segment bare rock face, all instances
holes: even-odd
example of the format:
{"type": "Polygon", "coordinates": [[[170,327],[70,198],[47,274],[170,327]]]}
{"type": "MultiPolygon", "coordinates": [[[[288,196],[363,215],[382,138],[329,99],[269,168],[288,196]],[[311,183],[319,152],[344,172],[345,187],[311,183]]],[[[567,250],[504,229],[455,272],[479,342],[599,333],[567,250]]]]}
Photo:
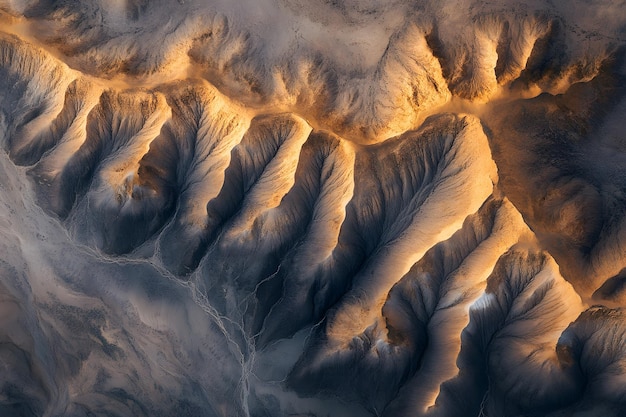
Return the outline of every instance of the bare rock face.
{"type": "Polygon", "coordinates": [[[626,144],[624,140],[626,21],[620,1],[522,2],[337,0],[333,1],[270,0],[237,2],[224,0],[0,1],[0,397],[1,416],[497,416],[621,416],[626,414],[624,284],[626,277],[626,144]]]}

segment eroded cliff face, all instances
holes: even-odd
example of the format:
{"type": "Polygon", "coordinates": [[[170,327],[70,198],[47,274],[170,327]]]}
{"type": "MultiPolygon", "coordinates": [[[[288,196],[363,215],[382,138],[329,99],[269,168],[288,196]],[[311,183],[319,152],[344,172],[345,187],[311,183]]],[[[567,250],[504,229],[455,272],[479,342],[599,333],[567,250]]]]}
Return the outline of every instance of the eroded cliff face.
{"type": "Polygon", "coordinates": [[[626,22],[619,2],[515,3],[367,1],[303,2],[294,0],[253,2],[157,1],[97,2],[0,1],[0,412],[10,416],[316,416],[621,415],[626,411],[624,319],[626,143],[624,139],[626,22]]]}

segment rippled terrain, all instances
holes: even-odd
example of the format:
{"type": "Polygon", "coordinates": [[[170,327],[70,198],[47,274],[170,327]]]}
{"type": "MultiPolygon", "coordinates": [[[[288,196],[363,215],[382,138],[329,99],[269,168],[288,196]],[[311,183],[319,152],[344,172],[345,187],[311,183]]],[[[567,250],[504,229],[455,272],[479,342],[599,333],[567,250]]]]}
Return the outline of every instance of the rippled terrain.
{"type": "Polygon", "coordinates": [[[0,416],[151,416],[350,417],[373,416],[626,416],[626,2],[618,0],[518,1],[230,0],[0,0],[0,416]]]}

